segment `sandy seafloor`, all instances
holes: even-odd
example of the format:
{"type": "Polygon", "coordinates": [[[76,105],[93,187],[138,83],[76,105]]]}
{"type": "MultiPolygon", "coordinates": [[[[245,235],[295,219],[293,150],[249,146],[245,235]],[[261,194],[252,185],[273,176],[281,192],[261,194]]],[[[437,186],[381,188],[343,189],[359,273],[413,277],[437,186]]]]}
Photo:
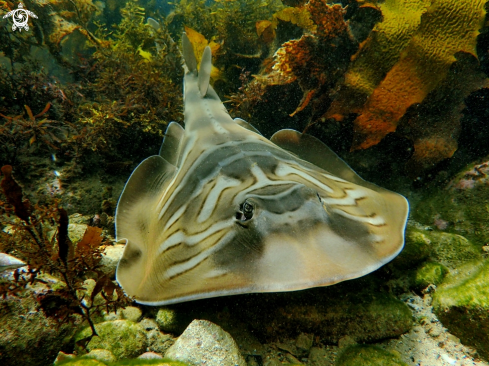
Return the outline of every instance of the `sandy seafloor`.
{"type": "Polygon", "coordinates": [[[422,366],[435,365],[445,366],[445,365],[468,366],[476,365],[479,366],[487,366],[489,363],[483,361],[478,358],[475,350],[462,344],[458,338],[450,333],[439,321],[432,311],[431,300],[431,296],[427,294],[422,297],[414,295],[406,295],[400,298],[413,310],[414,316],[416,320],[415,325],[409,333],[403,335],[398,339],[390,340],[380,345],[384,348],[399,352],[405,363],[422,366]]]}

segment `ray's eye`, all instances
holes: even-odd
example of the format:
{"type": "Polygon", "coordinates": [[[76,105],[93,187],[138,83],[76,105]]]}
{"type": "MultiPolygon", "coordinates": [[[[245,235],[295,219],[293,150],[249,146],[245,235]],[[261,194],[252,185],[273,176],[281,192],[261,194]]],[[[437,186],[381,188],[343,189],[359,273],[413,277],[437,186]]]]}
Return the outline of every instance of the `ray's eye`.
{"type": "Polygon", "coordinates": [[[318,198],[320,203],[321,202],[322,204],[322,200],[318,192],[317,195],[318,198]]]}
{"type": "Polygon", "coordinates": [[[253,216],[254,208],[253,204],[250,203],[246,201],[245,202],[241,204],[239,210],[236,214],[236,218],[241,221],[246,221],[250,220],[253,216]]]}
{"type": "Polygon", "coordinates": [[[253,215],[253,212],[254,208],[250,203],[246,202],[244,202],[243,207],[243,213],[247,220],[251,219],[253,215]]]}

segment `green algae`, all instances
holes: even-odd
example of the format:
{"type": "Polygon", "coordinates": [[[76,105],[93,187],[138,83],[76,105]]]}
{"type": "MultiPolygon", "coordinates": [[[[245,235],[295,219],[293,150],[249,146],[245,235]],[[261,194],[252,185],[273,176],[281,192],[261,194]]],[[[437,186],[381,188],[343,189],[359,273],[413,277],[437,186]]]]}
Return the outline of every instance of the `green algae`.
{"type": "Polygon", "coordinates": [[[414,283],[415,287],[419,289],[423,289],[432,284],[435,285],[439,285],[443,280],[448,272],[447,268],[441,264],[433,262],[425,262],[416,270],[415,274],[414,283]]]}
{"type": "MultiPolygon", "coordinates": [[[[130,358],[136,357],[144,352],[147,346],[148,341],[144,330],[141,325],[127,320],[115,320],[113,321],[108,321],[94,325],[98,335],[92,338],[86,347],[88,351],[95,349],[106,349],[112,352],[117,359],[130,358]]],[[[87,327],[76,335],[74,340],[76,342],[91,335],[91,329],[87,327]]]]}
{"type": "Polygon", "coordinates": [[[76,359],[71,359],[57,363],[56,362],[56,366],[121,366],[143,366],[147,365],[160,366],[187,366],[186,364],[178,361],[174,361],[169,359],[158,359],[154,360],[138,359],[128,359],[115,362],[108,362],[106,363],[92,359],[82,358],[74,358],[76,359]]]}
{"type": "Polygon", "coordinates": [[[156,317],[156,321],[160,330],[166,332],[172,333],[177,332],[178,328],[177,315],[173,309],[163,307],[158,310],[156,317]]]}
{"type": "Polygon", "coordinates": [[[56,365],[60,365],[79,366],[106,366],[107,364],[103,362],[94,359],[82,358],[78,358],[76,359],[72,359],[58,363],[56,363],[56,365]]]}
{"type": "Polygon", "coordinates": [[[448,223],[446,231],[462,235],[470,240],[476,245],[480,247],[489,242],[489,203],[489,191],[485,175],[478,173],[477,168],[485,164],[475,164],[473,163],[468,165],[453,179],[447,188],[427,193],[425,198],[418,204],[413,212],[413,218],[421,223],[429,225],[433,225],[436,219],[441,219],[448,223]]]}
{"type": "Polygon", "coordinates": [[[458,337],[465,344],[470,345],[476,348],[481,356],[488,358],[489,354],[489,316],[489,262],[487,259],[483,261],[468,263],[449,274],[443,283],[437,289],[433,297],[433,308],[435,313],[443,324],[452,333],[458,337]]]}
{"type": "Polygon", "coordinates": [[[404,269],[411,268],[428,258],[431,252],[431,241],[426,232],[417,228],[410,222],[409,222],[406,230],[404,247],[401,253],[394,259],[393,264],[396,267],[404,269]]]}
{"type": "Polygon", "coordinates": [[[382,349],[380,347],[368,345],[355,345],[347,348],[341,353],[334,366],[409,366],[404,362],[395,354],[382,349]]]}
{"type": "Polygon", "coordinates": [[[412,268],[427,260],[439,263],[449,268],[453,268],[465,262],[482,258],[481,249],[466,238],[460,235],[452,233],[448,233],[422,229],[410,223],[406,230],[405,247],[398,257],[393,261],[393,265],[399,268],[404,269],[412,268]]]}

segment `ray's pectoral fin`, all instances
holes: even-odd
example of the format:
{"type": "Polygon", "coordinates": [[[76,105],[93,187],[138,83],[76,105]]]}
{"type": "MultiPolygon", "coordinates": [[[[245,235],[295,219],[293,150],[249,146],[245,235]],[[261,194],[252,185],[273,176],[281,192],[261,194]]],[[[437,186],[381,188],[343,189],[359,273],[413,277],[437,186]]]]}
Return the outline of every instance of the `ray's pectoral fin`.
{"type": "Polygon", "coordinates": [[[320,140],[310,135],[301,133],[292,129],[284,129],[276,132],[269,140],[282,148],[291,152],[300,158],[325,170],[328,172],[345,180],[379,192],[391,192],[363,179],[352,169],[334,152],[320,140]]]}
{"type": "MultiPolygon", "coordinates": [[[[322,142],[312,136],[288,129],[276,132],[272,137],[271,141],[282,148],[294,154],[301,159],[313,164],[309,168],[319,167],[328,173],[319,170],[313,175],[327,186],[332,187],[336,185],[339,194],[318,190],[318,194],[321,198],[323,206],[328,216],[327,224],[323,225],[323,230],[330,233],[321,235],[326,238],[323,244],[330,257],[336,259],[331,263],[351,263],[344,267],[354,272],[362,267],[366,268],[370,271],[392,259],[403,247],[405,226],[409,210],[409,204],[403,196],[366,181],[359,176],[340,158],[322,142]],[[343,180],[335,182],[335,176],[343,180]]],[[[329,268],[334,268],[333,264],[329,268]]]]}
{"type": "Polygon", "coordinates": [[[175,122],[171,122],[168,126],[165,135],[164,139],[159,152],[159,155],[169,162],[169,163],[177,167],[180,148],[180,144],[184,136],[185,130],[179,124],[175,122]]]}
{"type": "Polygon", "coordinates": [[[248,122],[240,118],[235,118],[234,121],[239,125],[244,128],[256,133],[260,135],[262,135],[258,129],[257,129],[248,122]]]}
{"type": "Polygon", "coordinates": [[[296,154],[300,158],[309,162],[345,180],[358,184],[366,182],[356,174],[341,158],[322,142],[316,138],[308,134],[304,134],[292,129],[284,129],[276,132],[269,140],[284,149],[296,154]]]}
{"type": "Polygon", "coordinates": [[[148,253],[149,237],[151,230],[147,225],[153,221],[155,213],[154,208],[162,191],[175,172],[175,167],[160,156],[156,155],[145,159],[134,171],[126,184],[119,200],[116,212],[116,237],[118,241],[126,239],[126,248],[117,268],[117,278],[119,282],[123,282],[126,290],[130,288],[134,282],[140,280],[140,276],[134,273],[134,268],[139,267],[135,265],[144,258],[148,253]]]}

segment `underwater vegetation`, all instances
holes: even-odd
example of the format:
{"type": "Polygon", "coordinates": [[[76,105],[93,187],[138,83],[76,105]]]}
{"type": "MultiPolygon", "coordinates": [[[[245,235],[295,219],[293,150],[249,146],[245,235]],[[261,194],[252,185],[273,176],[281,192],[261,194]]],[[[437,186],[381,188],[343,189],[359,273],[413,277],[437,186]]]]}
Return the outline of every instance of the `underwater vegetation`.
{"type": "MultiPolygon", "coordinates": [[[[157,141],[170,121],[181,121],[181,54],[178,48],[181,34],[186,29],[197,54],[208,44],[212,46],[213,64],[212,81],[218,94],[229,103],[231,114],[255,121],[266,135],[278,129],[271,124],[281,123],[281,127],[295,127],[326,138],[333,132],[342,140],[338,147],[345,158],[360,150],[370,149],[390,135],[396,136],[404,168],[397,170],[412,178],[422,175],[453,155],[457,148],[465,99],[474,91],[486,87],[487,80],[479,61],[485,59],[485,16],[484,1],[407,1],[401,0],[352,2],[347,6],[316,0],[298,2],[262,1],[224,1],[182,0],[169,4],[172,9],[165,14],[151,2],[130,0],[117,4],[84,0],[57,0],[53,2],[25,2],[40,17],[32,33],[12,33],[6,24],[0,30],[0,51],[3,58],[0,82],[0,113],[8,129],[14,117],[23,114],[22,121],[30,121],[25,104],[37,115],[49,102],[52,106],[44,116],[52,122],[43,130],[52,130],[55,125],[57,141],[49,134],[34,144],[45,150],[46,141],[61,149],[64,161],[72,164],[67,176],[94,170],[90,165],[125,164],[130,168],[150,152],[144,150],[143,140],[157,141]],[[54,77],[53,64],[58,66],[59,75],[54,77]]],[[[21,135],[28,142],[32,135],[17,133],[14,140],[3,147],[4,161],[17,165],[12,153],[21,135]]],[[[13,2],[1,2],[4,12],[14,8],[13,2]]],[[[21,179],[27,172],[19,166],[18,175],[21,179]]],[[[38,148],[26,143],[32,152],[38,148]]]]}
{"type": "Polygon", "coordinates": [[[3,299],[8,296],[29,296],[27,289],[35,289],[31,293],[46,316],[54,319],[61,324],[68,322],[76,322],[80,316],[88,323],[92,331],[89,338],[96,334],[92,318],[103,310],[110,311],[128,305],[130,301],[112,280],[113,274],[103,272],[100,267],[101,253],[101,246],[107,244],[101,228],[89,226],[80,241],[73,244],[68,235],[69,218],[66,210],[60,207],[55,200],[49,207],[33,204],[23,196],[22,189],[12,176],[12,166],[6,165],[1,168],[2,176],[1,185],[3,196],[0,202],[0,224],[4,228],[0,235],[0,252],[8,253],[25,262],[28,270],[16,269],[12,278],[1,277],[0,282],[0,295],[3,299]],[[85,282],[88,278],[97,281],[88,299],[85,293],[85,282]],[[43,289],[42,285],[53,281],[46,277],[46,274],[58,279],[56,285],[43,289]],[[94,302],[97,294],[102,294],[103,301],[94,302]]]}
{"type": "MultiPolygon", "coordinates": [[[[472,92],[487,86],[487,77],[480,67],[478,56],[483,52],[480,44],[486,13],[484,1],[411,1],[394,0],[382,2],[362,1],[345,8],[337,4],[332,5],[322,1],[310,1],[303,5],[284,9],[295,16],[283,17],[284,10],[278,12],[265,28],[263,22],[257,23],[258,34],[267,34],[267,39],[274,38],[276,24],[291,23],[302,29],[302,35],[284,43],[275,49],[273,60],[266,60],[259,75],[247,85],[256,90],[256,83],[275,86],[297,83],[304,96],[294,111],[291,107],[289,118],[302,111],[298,117],[307,121],[303,128],[312,134],[318,127],[338,124],[351,125],[350,152],[367,149],[378,144],[389,134],[395,134],[411,144],[411,155],[405,163],[405,173],[415,177],[431,169],[440,162],[452,156],[457,149],[464,101],[472,92]],[[368,34],[365,30],[370,24],[374,27],[368,34]],[[363,22],[363,30],[358,24],[363,22]]],[[[238,108],[247,109],[250,103],[242,103],[236,96],[231,99],[238,108]]],[[[263,98],[266,93],[262,92],[255,98],[263,98]]],[[[281,93],[270,88],[270,93],[281,93]]]]}

